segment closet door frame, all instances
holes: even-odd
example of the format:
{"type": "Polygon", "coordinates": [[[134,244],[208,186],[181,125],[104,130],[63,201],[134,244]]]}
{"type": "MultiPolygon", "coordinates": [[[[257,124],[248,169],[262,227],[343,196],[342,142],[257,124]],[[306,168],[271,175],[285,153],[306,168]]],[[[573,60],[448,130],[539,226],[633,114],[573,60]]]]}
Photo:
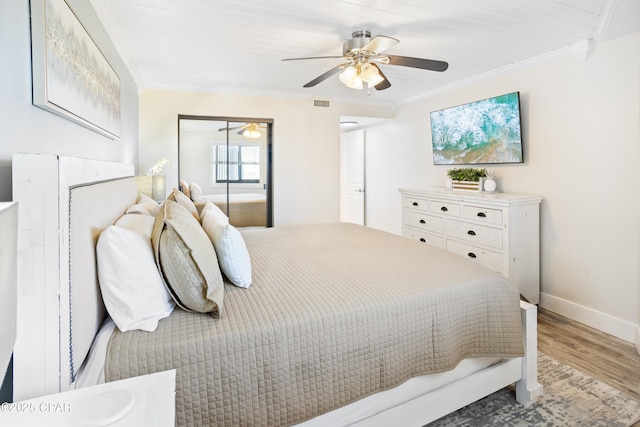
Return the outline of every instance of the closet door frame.
{"type": "MultiPolygon", "coordinates": [[[[273,130],[274,120],[269,118],[232,117],[224,116],[211,116],[189,115],[178,114],[178,180],[177,187],[181,178],[181,144],[180,140],[181,134],[181,120],[197,120],[221,122],[225,122],[228,129],[232,124],[243,123],[257,123],[266,125],[266,154],[265,152],[266,170],[264,186],[266,201],[266,227],[273,227],[273,147],[274,143],[273,130]]],[[[228,200],[229,190],[229,182],[227,182],[226,194],[228,200]]],[[[227,144],[229,144],[229,130],[227,130],[226,135],[227,144]]]]}

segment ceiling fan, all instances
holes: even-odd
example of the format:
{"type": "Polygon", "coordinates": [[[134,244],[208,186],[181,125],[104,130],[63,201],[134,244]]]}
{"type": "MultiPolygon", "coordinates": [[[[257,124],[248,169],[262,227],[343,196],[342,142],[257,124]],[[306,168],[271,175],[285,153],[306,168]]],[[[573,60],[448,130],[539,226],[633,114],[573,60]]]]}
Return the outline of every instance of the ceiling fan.
{"type": "Polygon", "coordinates": [[[265,130],[267,126],[257,123],[246,123],[243,125],[239,126],[219,128],[218,131],[230,131],[238,129],[240,130],[236,134],[244,136],[248,138],[255,139],[260,138],[261,134],[260,130],[265,130]]]}
{"type": "Polygon", "coordinates": [[[352,33],[352,39],[343,42],[343,56],[328,56],[293,58],[282,59],[285,61],[330,58],[340,58],[346,61],[324,73],[304,85],[305,88],[312,87],[342,71],[338,78],[349,88],[363,89],[363,82],[367,83],[368,87],[373,87],[378,90],[383,90],[389,88],[391,84],[381,70],[378,64],[385,64],[409,67],[442,72],[448,68],[448,63],[443,61],[394,55],[383,54],[383,52],[397,44],[399,40],[387,36],[379,35],[372,38],[370,30],[357,30],[352,33]]]}

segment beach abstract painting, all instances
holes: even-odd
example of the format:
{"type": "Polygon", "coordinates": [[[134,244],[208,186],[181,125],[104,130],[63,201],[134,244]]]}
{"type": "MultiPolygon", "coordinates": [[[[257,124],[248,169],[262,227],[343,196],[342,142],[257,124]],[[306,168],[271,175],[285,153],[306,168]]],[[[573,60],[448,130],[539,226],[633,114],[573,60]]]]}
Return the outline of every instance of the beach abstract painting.
{"type": "Polygon", "coordinates": [[[519,92],[512,93],[437,111],[431,112],[431,122],[433,157],[434,165],[455,164],[484,164],[523,163],[522,139],[519,102],[519,92]]]}

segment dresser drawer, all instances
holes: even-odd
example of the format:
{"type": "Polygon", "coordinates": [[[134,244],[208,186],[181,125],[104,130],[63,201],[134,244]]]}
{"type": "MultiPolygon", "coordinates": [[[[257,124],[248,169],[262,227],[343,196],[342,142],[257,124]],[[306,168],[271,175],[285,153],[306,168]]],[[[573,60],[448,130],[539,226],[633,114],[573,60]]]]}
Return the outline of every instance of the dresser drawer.
{"type": "Polygon", "coordinates": [[[472,220],[481,221],[486,223],[500,225],[503,223],[502,210],[497,209],[493,209],[471,206],[464,206],[463,211],[463,218],[472,220]]]}
{"type": "Polygon", "coordinates": [[[409,228],[403,228],[403,235],[406,237],[444,249],[445,247],[445,241],[443,235],[437,235],[429,233],[425,231],[409,228]]]}
{"type": "Polygon", "coordinates": [[[416,198],[405,196],[403,199],[403,207],[423,211],[428,212],[429,201],[425,199],[416,198]]]}
{"type": "Polygon", "coordinates": [[[460,217],[461,213],[461,207],[459,204],[434,200],[431,200],[429,207],[430,212],[435,213],[442,214],[453,217],[460,217]]]}
{"type": "Polygon", "coordinates": [[[419,212],[405,211],[404,216],[405,225],[408,226],[430,231],[435,233],[442,234],[444,233],[444,219],[440,217],[437,217],[420,213],[419,212]]]}
{"type": "Polygon", "coordinates": [[[489,247],[501,250],[503,246],[503,233],[502,229],[449,219],[446,225],[446,236],[467,241],[471,243],[489,247]]]}
{"type": "Polygon", "coordinates": [[[449,240],[446,241],[446,249],[452,252],[477,262],[503,275],[504,268],[503,267],[503,254],[483,249],[467,244],[449,240]]]}

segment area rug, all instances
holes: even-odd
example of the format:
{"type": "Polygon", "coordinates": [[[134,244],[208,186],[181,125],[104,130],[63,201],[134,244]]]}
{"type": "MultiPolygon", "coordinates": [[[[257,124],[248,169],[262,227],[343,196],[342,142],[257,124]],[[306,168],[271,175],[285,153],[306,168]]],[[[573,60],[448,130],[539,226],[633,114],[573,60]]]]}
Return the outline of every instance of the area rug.
{"type": "Polygon", "coordinates": [[[496,426],[546,426],[551,427],[568,426],[631,426],[640,420],[640,401],[626,394],[544,354],[539,353],[538,364],[538,381],[544,386],[544,394],[527,409],[515,402],[515,392],[513,387],[508,387],[436,421],[429,424],[429,427],[496,426]]]}

